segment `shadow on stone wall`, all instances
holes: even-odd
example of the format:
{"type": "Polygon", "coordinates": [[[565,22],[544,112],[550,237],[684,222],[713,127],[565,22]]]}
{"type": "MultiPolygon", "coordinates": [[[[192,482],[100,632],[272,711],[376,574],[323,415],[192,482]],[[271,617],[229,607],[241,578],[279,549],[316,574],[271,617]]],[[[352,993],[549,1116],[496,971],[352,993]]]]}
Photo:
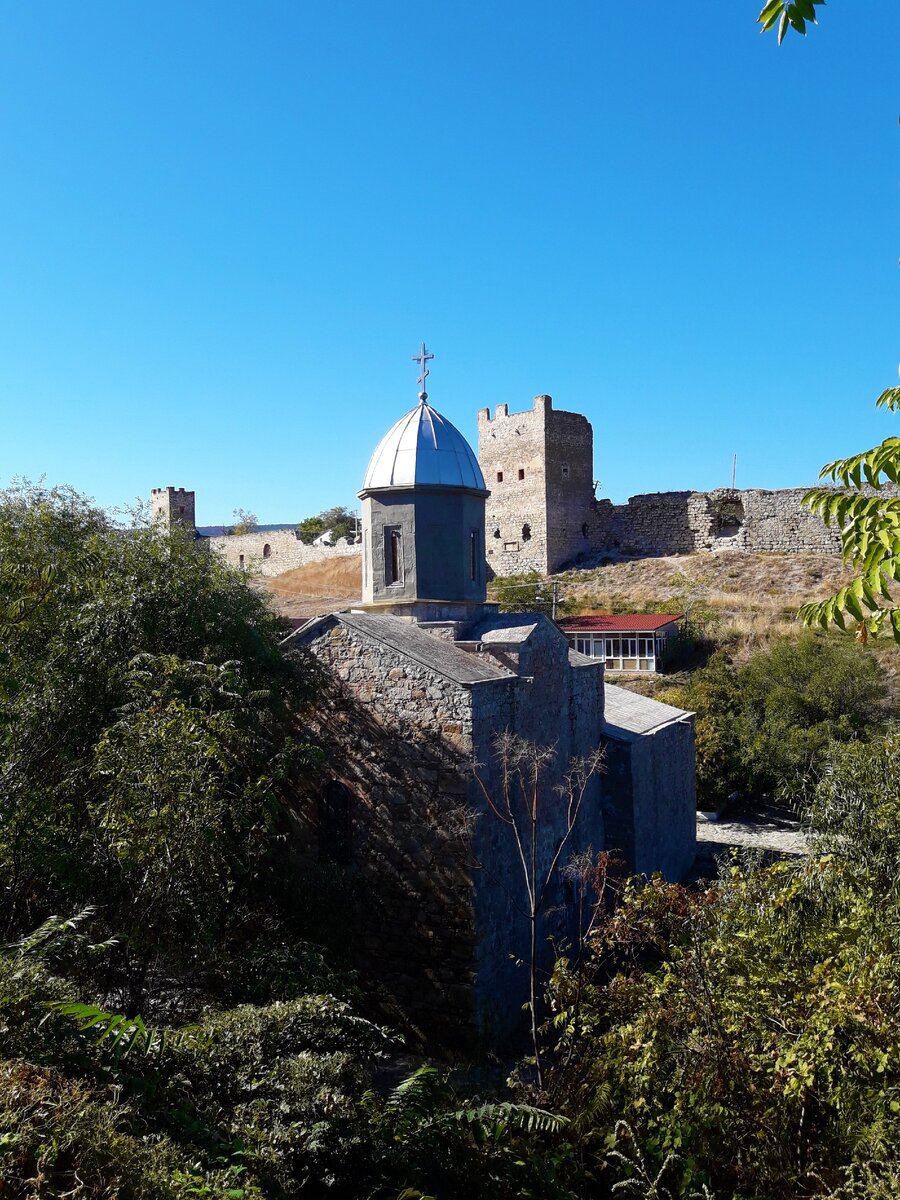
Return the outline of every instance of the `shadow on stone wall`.
{"type": "Polygon", "coordinates": [[[382,1014],[405,1031],[412,1044],[433,1041],[451,1048],[471,1049],[474,1042],[474,946],[471,832],[474,816],[467,803],[469,768],[467,755],[440,736],[401,736],[355,699],[346,686],[328,676],[311,654],[301,649],[292,652],[311,659],[321,684],[312,736],[323,757],[321,769],[301,787],[296,822],[301,847],[345,882],[352,921],[346,931],[347,963],[380,986],[382,1014]]]}

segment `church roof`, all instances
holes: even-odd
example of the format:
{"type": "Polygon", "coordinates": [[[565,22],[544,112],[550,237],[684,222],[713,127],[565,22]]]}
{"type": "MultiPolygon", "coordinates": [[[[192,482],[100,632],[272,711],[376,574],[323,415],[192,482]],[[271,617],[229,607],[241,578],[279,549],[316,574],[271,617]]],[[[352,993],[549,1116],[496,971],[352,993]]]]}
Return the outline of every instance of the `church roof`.
{"type": "Polygon", "coordinates": [[[633,736],[650,734],[669,724],[684,720],[693,714],[615,685],[605,684],[604,733],[615,738],[630,740],[633,736]]]}
{"type": "Polygon", "coordinates": [[[369,463],[361,491],[406,487],[436,486],[485,491],[484,479],[475,454],[461,433],[425,401],[421,402],[395,423],[378,444],[369,463]]]}
{"type": "Polygon", "coordinates": [[[312,619],[285,640],[285,646],[293,639],[302,642],[334,621],[354,632],[381,643],[400,655],[420,664],[457,683],[464,685],[511,680],[516,677],[488,656],[467,651],[410,623],[390,615],[349,612],[340,612],[312,619]]]}

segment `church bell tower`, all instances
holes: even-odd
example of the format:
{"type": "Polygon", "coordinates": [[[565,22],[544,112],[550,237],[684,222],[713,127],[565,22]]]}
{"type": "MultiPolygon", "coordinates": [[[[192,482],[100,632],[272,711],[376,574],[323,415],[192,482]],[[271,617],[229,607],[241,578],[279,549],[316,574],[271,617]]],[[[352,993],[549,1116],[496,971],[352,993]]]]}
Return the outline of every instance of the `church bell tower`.
{"type": "Polygon", "coordinates": [[[362,502],[363,550],[363,607],[419,621],[459,620],[474,617],[486,602],[485,501],[489,494],[475,454],[459,431],[429,404],[425,383],[430,372],[426,364],[434,357],[423,345],[414,360],[421,365],[419,403],[391,427],[373,452],[359,496],[362,502]]]}

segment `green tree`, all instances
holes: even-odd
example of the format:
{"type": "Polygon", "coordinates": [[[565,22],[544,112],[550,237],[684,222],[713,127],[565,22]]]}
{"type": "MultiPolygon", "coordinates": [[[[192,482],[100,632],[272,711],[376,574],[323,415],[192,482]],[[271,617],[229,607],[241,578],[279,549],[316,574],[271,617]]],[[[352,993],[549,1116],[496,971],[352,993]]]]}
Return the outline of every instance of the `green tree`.
{"type": "Polygon", "coordinates": [[[316,515],[306,518],[297,525],[299,539],[306,544],[311,544],[324,533],[330,532],[335,542],[342,538],[352,541],[357,536],[358,522],[356,514],[342,506],[335,506],[316,515]]]}
{"type": "Polygon", "coordinates": [[[801,798],[824,766],[836,743],[870,739],[883,729],[888,716],[885,675],[874,655],[861,655],[839,639],[808,633],[799,638],[782,638],[743,665],[733,664],[720,652],[683,687],[667,690],[660,697],[696,713],[698,803],[704,808],[719,809],[732,792],[751,796],[774,792],[790,802],[801,798]]]}
{"type": "Polygon", "coordinates": [[[233,509],[233,515],[236,519],[236,523],[226,529],[229,535],[240,535],[250,533],[255,531],[258,525],[258,520],[256,514],[240,508],[233,509]]]}
{"type": "Polygon", "coordinates": [[[276,841],[287,782],[295,772],[311,769],[300,722],[315,690],[306,670],[279,650],[284,625],[244,581],[180,530],[165,534],[154,526],[122,530],[70,490],[22,487],[0,494],[0,610],[15,609],[24,591],[30,600],[5,630],[0,682],[0,917],[9,935],[32,925],[48,913],[98,902],[110,927],[123,934],[122,954],[145,966],[155,952],[186,959],[206,952],[236,911],[265,889],[259,875],[276,841]]]}

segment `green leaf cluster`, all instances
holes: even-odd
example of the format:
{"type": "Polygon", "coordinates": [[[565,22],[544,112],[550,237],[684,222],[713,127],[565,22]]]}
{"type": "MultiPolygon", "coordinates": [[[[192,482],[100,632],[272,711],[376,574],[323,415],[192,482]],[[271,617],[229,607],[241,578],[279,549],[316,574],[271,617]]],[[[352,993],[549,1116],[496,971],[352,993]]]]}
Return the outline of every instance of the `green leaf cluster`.
{"type": "MultiPolygon", "coordinates": [[[[900,438],[889,437],[873,449],[825,464],[819,476],[842,486],[842,491],[831,488],[812,489],[803,499],[803,504],[830,525],[840,527],[843,558],[857,574],[852,582],[824,601],[810,602],[801,607],[800,616],[805,625],[826,628],[833,624],[846,631],[848,618],[854,624],[858,639],[863,642],[885,630],[900,643],[900,613],[894,605],[890,589],[900,570],[900,496],[883,494],[885,484],[900,485],[900,438]]],[[[895,412],[900,405],[900,388],[886,389],[877,400],[876,405],[895,412]]]]}
{"type": "Polygon", "coordinates": [[[806,35],[806,22],[817,24],[816,7],[825,4],[825,0],[768,0],[756,20],[762,25],[762,31],[766,32],[777,26],[778,45],[782,42],[790,27],[802,35],[806,35]]]}

